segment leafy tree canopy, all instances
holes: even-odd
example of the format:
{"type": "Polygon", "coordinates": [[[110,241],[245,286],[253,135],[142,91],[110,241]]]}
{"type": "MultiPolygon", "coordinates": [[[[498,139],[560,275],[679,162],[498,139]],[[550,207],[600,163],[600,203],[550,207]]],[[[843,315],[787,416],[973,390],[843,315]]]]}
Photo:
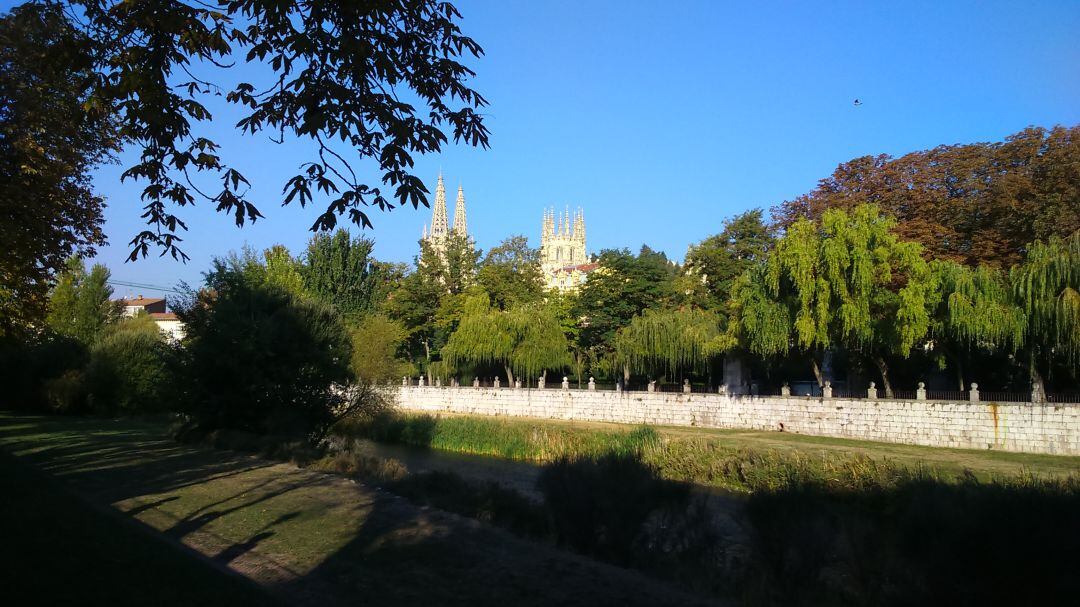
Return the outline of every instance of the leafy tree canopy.
{"type": "Polygon", "coordinates": [[[568,344],[554,310],[542,302],[524,303],[504,311],[492,307],[487,293],[478,292],[468,298],[459,324],[443,349],[443,358],[451,366],[496,364],[504,366],[509,382],[513,382],[515,373],[531,379],[543,371],[562,369],[570,364],[568,344]]]}
{"type": "Polygon", "coordinates": [[[72,256],[91,256],[96,246],[104,244],[102,199],[91,192],[89,171],[112,157],[118,145],[111,113],[88,103],[97,88],[92,40],[73,27],[58,5],[29,4],[17,7],[0,19],[0,176],[0,299],[0,335],[25,334],[42,327],[51,280],[72,256]]]}
{"type": "Polygon", "coordinates": [[[822,349],[835,345],[869,356],[878,367],[888,393],[892,394],[882,353],[906,357],[930,330],[930,309],[934,294],[932,278],[919,243],[901,241],[894,231],[895,222],[873,205],[862,205],[849,212],[837,208],[826,211],[818,224],[802,218],[791,225],[763,265],[743,275],[735,287],[734,297],[740,320],[740,329],[750,351],[765,355],[784,354],[793,345],[803,350],[822,349]]]}
{"type": "Polygon", "coordinates": [[[193,417],[202,429],[231,428],[266,434],[302,436],[316,441],[333,422],[350,411],[348,392],[336,388],[350,383],[351,341],[339,315],[327,305],[311,300],[297,299],[284,290],[250,283],[242,273],[228,271],[218,274],[214,290],[203,290],[191,304],[176,311],[185,325],[186,334],[183,343],[186,402],[193,417]]]}
{"type": "Polygon", "coordinates": [[[374,385],[397,379],[404,375],[411,375],[410,365],[399,358],[399,351],[408,333],[401,324],[380,314],[366,315],[349,329],[352,345],[351,367],[355,378],[366,384],[374,385]]]}
{"type": "Polygon", "coordinates": [[[351,237],[347,231],[339,229],[333,235],[317,234],[309,241],[302,271],[305,290],[314,297],[326,303],[333,305],[349,318],[372,312],[386,302],[392,289],[396,287],[405,272],[397,265],[378,261],[372,256],[374,241],[363,237],[351,237]]]}
{"type": "MultiPolygon", "coordinates": [[[[450,139],[487,147],[488,132],[478,111],[487,101],[465,83],[475,74],[464,62],[482,55],[482,48],[459,29],[460,14],[452,4],[438,0],[347,2],[232,0],[137,2],[117,0],[40,0],[30,4],[50,7],[55,23],[44,30],[73,32],[55,41],[64,53],[77,53],[81,80],[59,106],[42,106],[48,121],[63,121],[90,111],[115,118],[115,133],[138,157],[122,177],[141,182],[147,228],[132,239],[131,260],[153,248],[184,259],[179,232],[188,228],[176,210],[202,199],[231,215],[239,226],[263,216],[251,199],[248,179],[228,161],[219,145],[200,130],[212,118],[205,101],[216,96],[244,112],[235,128],[247,135],[266,134],[271,142],[309,141],[315,152],[284,183],[283,202],[306,205],[320,198],[326,205],[311,227],[315,231],[334,229],[340,215],[359,225],[372,225],[364,208],[426,204],[426,188],[412,172],[413,155],[439,151],[450,139]],[[352,165],[369,159],[378,170],[382,184],[369,184],[352,165]],[[241,81],[233,67],[241,63],[258,67],[244,72],[264,75],[257,81],[241,81]],[[85,102],[69,113],[71,99],[85,102]]],[[[45,74],[65,63],[50,60],[29,66],[45,74]]]]}
{"type": "Polygon", "coordinates": [[[539,262],[539,250],[529,247],[526,237],[518,235],[510,237],[488,251],[477,272],[477,283],[490,295],[493,305],[502,311],[515,305],[539,300],[543,295],[543,278],[539,262]]]}
{"type": "Polygon", "coordinates": [[[687,254],[684,269],[687,276],[698,280],[705,288],[701,304],[711,309],[723,308],[730,297],[732,285],[737,278],[754,265],[763,262],[774,241],[769,228],[764,221],[762,211],[756,208],[724,221],[724,228],[720,233],[691,246],[687,254]]]}
{"type": "Polygon", "coordinates": [[[617,364],[628,366],[632,372],[648,373],[654,376],[664,373],[701,370],[709,359],[730,349],[736,344],[735,338],[722,327],[723,319],[717,312],[690,308],[661,310],[646,309],[642,314],[633,318],[629,325],[619,330],[615,342],[615,355],[617,364]]]}
{"type": "Polygon", "coordinates": [[[1031,241],[1067,236],[1080,228],[1080,126],[1060,127],[1049,129],[1032,127],[1008,137],[1004,142],[941,146],[894,159],[886,155],[860,157],[839,166],[831,176],[821,181],[815,191],[779,205],[774,211],[775,218],[785,229],[801,218],[819,219],[828,208],[851,209],[870,202],[897,218],[896,231],[904,239],[921,243],[927,256],[973,266],[987,265],[1006,269],[1022,260],[1031,241]]]}
{"type": "Polygon", "coordinates": [[[662,307],[670,303],[674,295],[673,281],[678,269],[669,262],[664,254],[643,246],[638,256],[634,256],[626,249],[617,250],[611,249],[602,251],[598,260],[599,267],[590,274],[578,297],[576,316],[582,319],[581,341],[584,348],[608,350],[613,350],[616,331],[630,323],[631,319],[649,307],[662,307]]]}
{"type": "Polygon", "coordinates": [[[103,265],[95,264],[88,273],[81,258],[74,257],[68,260],[65,270],[61,273],[51,293],[47,323],[49,328],[57,334],[74,339],[87,346],[91,345],[100,337],[107,326],[119,318],[120,310],[116,302],[110,300],[114,290],[108,285],[110,271],[103,265]]]}
{"type": "Polygon", "coordinates": [[[1036,352],[1040,351],[1045,355],[1059,354],[1065,357],[1074,369],[1080,362],[1080,231],[1066,238],[1051,237],[1047,242],[1036,242],[1031,247],[1024,263],[1012,268],[1010,278],[1015,299],[1028,318],[1027,333],[1036,352]]]}

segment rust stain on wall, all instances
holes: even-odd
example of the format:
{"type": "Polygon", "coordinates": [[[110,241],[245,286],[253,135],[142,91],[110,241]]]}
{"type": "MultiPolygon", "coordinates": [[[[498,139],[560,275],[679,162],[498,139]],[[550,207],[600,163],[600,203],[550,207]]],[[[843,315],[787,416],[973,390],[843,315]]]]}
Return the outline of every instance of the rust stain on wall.
{"type": "Polygon", "coordinates": [[[989,403],[988,407],[989,406],[994,426],[994,442],[995,446],[1000,443],[999,436],[999,422],[998,407],[997,403],[989,403]]]}

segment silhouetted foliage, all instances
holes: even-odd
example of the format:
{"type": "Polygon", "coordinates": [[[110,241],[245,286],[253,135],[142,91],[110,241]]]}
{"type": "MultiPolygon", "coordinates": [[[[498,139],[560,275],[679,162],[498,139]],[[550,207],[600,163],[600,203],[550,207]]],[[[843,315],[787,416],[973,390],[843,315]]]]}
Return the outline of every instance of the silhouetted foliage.
{"type": "Polygon", "coordinates": [[[0,176],[0,302],[0,336],[10,333],[24,335],[39,330],[44,319],[50,282],[71,256],[89,256],[106,241],[101,228],[103,200],[91,192],[89,172],[110,159],[117,148],[114,115],[105,108],[91,102],[98,82],[94,69],[94,41],[75,29],[58,4],[27,3],[0,18],[0,176]]]}
{"type": "Polygon", "coordinates": [[[635,454],[612,454],[594,458],[576,459],[562,458],[546,466],[537,481],[544,498],[557,540],[585,554],[592,554],[609,561],[625,565],[632,564],[647,542],[647,522],[660,511],[684,509],[688,503],[689,493],[687,486],[661,479],[655,470],[642,462],[635,454]]]}
{"type": "Polygon", "coordinates": [[[971,476],[957,484],[945,483],[920,471],[895,472],[883,478],[856,477],[860,486],[846,486],[804,475],[792,475],[790,483],[776,490],[756,492],[749,500],[746,513],[757,534],[756,558],[743,585],[746,604],[805,605],[836,604],[867,605],[958,604],[975,605],[1056,604],[1075,590],[1075,573],[1080,564],[1073,538],[1080,537],[1080,519],[1074,515],[1080,504],[1079,480],[1041,480],[1030,476],[981,484],[971,476]]]}
{"type": "MultiPolygon", "coordinates": [[[[248,135],[267,133],[273,142],[309,141],[316,150],[284,184],[283,202],[305,205],[324,197],[325,206],[311,230],[331,230],[343,214],[356,225],[371,226],[365,207],[426,204],[426,188],[412,173],[413,155],[440,151],[449,138],[486,148],[489,134],[477,109],[486,105],[484,98],[465,84],[474,73],[461,62],[482,55],[482,48],[459,30],[460,14],[452,4],[435,0],[334,3],[305,1],[219,0],[204,2],[133,3],[116,0],[68,0],[49,4],[59,24],[46,29],[77,32],[83,71],[90,77],[84,95],[90,107],[115,117],[122,140],[136,151],[137,160],[123,172],[123,178],[144,182],[142,196],[148,228],[133,237],[130,259],[146,254],[152,245],[176,257],[187,257],[180,249],[178,231],[188,229],[175,210],[201,199],[232,215],[238,226],[263,216],[249,196],[249,181],[225,159],[219,145],[199,132],[200,125],[213,119],[203,101],[216,96],[244,111],[235,128],[248,135]],[[387,191],[367,183],[352,163],[372,160],[387,191]],[[231,67],[247,63],[265,78],[259,82],[238,81],[231,67]]],[[[67,113],[48,111],[53,119],[67,119],[67,113]]]]}

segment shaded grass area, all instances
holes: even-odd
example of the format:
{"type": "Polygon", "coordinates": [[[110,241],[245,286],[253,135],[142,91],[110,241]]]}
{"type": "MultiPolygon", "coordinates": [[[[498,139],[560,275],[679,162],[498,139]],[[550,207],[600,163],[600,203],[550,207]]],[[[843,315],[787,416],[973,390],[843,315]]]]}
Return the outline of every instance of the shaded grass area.
{"type": "MultiPolygon", "coordinates": [[[[421,509],[390,493],[335,476],[242,455],[175,443],[160,424],[108,419],[23,417],[0,414],[0,447],[63,481],[63,486],[100,504],[107,504],[199,552],[273,589],[274,594],[296,604],[332,605],[670,605],[699,604],[698,598],[673,586],[512,536],[508,532],[433,509],[421,509]]],[[[473,499],[471,488],[436,479],[431,504],[437,507],[452,495],[454,501],[473,499]]],[[[69,551],[72,559],[85,559],[93,550],[73,543],[69,551]]],[[[474,511],[492,508],[474,499],[474,511]]],[[[193,600],[185,604],[219,604],[212,601],[193,600]]],[[[170,604],[148,599],[142,604],[170,604]]]]}
{"type": "Polygon", "coordinates": [[[395,461],[342,451],[318,463],[328,469],[373,479],[413,500],[488,521],[612,563],[631,567],[707,594],[738,597],[743,605],[1055,604],[1074,593],[1080,562],[1080,475],[1056,476],[1022,472],[982,481],[972,473],[946,474],[923,465],[909,466],[861,455],[810,457],[797,451],[736,451],[716,468],[718,475],[748,492],[737,500],[694,491],[686,484],[666,479],[644,457],[659,443],[645,440],[638,452],[561,458],[542,464],[538,482],[542,502],[524,500],[494,483],[468,482],[446,471],[411,474],[395,461]]]}
{"type": "Polygon", "coordinates": [[[754,482],[746,477],[768,471],[770,461],[794,459],[810,467],[816,462],[824,473],[855,456],[911,467],[925,466],[949,478],[969,472],[981,480],[1027,472],[1051,476],[1066,476],[1080,472],[1080,457],[934,448],[782,433],[674,428],[629,427],[624,425],[478,416],[434,416],[420,413],[398,412],[373,417],[346,420],[334,430],[339,436],[544,463],[561,458],[597,457],[606,454],[640,453],[643,461],[656,468],[665,478],[742,491],[750,490],[754,482]]]}
{"type": "Polygon", "coordinates": [[[135,527],[130,523],[88,505],[59,483],[8,454],[0,451],[0,530],[4,565],[0,578],[4,596],[18,604],[63,605],[158,605],[162,606],[217,605],[232,607],[278,605],[278,601],[250,583],[221,571],[199,557],[135,527]]]}

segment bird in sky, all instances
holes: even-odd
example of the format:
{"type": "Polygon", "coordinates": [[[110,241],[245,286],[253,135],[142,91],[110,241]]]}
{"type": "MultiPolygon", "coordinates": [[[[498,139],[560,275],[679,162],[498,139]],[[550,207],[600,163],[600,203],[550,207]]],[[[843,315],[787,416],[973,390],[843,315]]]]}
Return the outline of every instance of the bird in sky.
{"type": "Polygon", "coordinates": [[[854,101],[854,106],[861,106],[862,104],[861,100],[857,98],[854,101]]]}

